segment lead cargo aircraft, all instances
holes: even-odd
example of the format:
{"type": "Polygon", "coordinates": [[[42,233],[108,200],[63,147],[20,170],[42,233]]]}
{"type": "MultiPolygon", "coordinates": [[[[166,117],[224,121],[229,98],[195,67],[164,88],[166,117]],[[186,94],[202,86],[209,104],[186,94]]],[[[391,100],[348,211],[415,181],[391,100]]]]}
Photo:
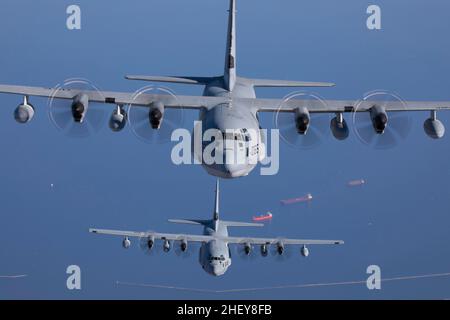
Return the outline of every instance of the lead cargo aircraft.
{"type": "MultiPolygon", "coordinates": [[[[89,89],[73,87],[48,88],[10,85],[0,85],[0,93],[23,95],[23,101],[15,111],[15,119],[20,123],[26,123],[32,120],[35,110],[30,101],[30,96],[47,97],[51,109],[55,101],[63,101],[61,105],[50,110],[52,120],[60,127],[68,126],[63,114],[69,114],[71,123],[76,129],[88,126],[90,116],[94,117],[94,104],[114,105],[109,125],[113,131],[121,131],[128,123],[134,127],[138,121],[141,127],[135,130],[139,135],[146,130],[155,131],[170,127],[170,123],[164,121],[168,112],[177,109],[191,109],[198,110],[203,132],[209,129],[215,129],[223,133],[223,141],[235,140],[220,151],[221,162],[201,162],[209,174],[224,178],[234,178],[248,175],[266,155],[266,142],[260,126],[258,114],[262,112],[271,112],[276,114],[276,125],[280,127],[281,136],[286,140],[312,136],[310,127],[314,125],[314,115],[322,114],[334,115],[329,124],[333,136],[340,141],[348,137],[349,129],[343,114],[348,113],[353,114],[354,124],[359,126],[359,116],[363,116],[367,123],[364,130],[357,130],[358,136],[366,141],[371,141],[376,137],[392,135],[387,129],[397,121],[394,114],[404,114],[410,111],[430,111],[431,115],[424,123],[424,130],[430,138],[438,139],[444,136],[445,129],[441,121],[437,120],[437,110],[450,109],[450,101],[404,101],[394,95],[370,95],[362,100],[325,100],[305,95],[298,95],[291,99],[256,99],[255,88],[260,87],[331,87],[333,83],[276,80],[243,78],[236,74],[236,0],[230,0],[224,74],[220,76],[207,77],[185,76],[152,76],[130,75],[125,79],[144,81],[204,85],[203,96],[176,96],[172,94],[154,94],[143,92],[137,93],[101,91],[93,86],[89,89]],[[287,116],[290,125],[289,134],[283,134],[280,119],[287,116]],[[234,158],[236,151],[243,152],[246,161],[237,163],[228,159],[234,158]],[[132,121],[132,113],[138,115],[136,121],[132,121]],[[248,132],[257,132],[256,136],[251,136],[248,132]],[[227,130],[234,130],[232,134],[228,134],[227,130]],[[292,138],[292,130],[297,138],[292,138]],[[122,107],[128,105],[128,110],[122,107]]],[[[203,143],[200,147],[202,151],[208,146],[203,143]]]]}
{"type": "Polygon", "coordinates": [[[231,265],[231,251],[229,245],[236,245],[241,247],[243,255],[248,256],[252,254],[253,246],[260,245],[260,254],[264,257],[268,255],[270,248],[275,249],[271,252],[277,256],[283,256],[285,253],[285,246],[297,245],[301,246],[300,252],[303,257],[309,256],[309,249],[305,246],[310,245],[339,245],[345,243],[341,240],[316,240],[272,238],[238,237],[229,236],[228,231],[228,227],[260,227],[265,226],[262,224],[219,220],[219,179],[216,184],[214,212],[212,220],[188,220],[170,219],[169,222],[176,223],[203,226],[203,235],[183,234],[176,234],[152,232],[143,232],[99,229],[92,228],[88,231],[95,234],[118,236],[124,237],[122,244],[124,248],[129,248],[131,244],[130,238],[132,237],[140,239],[142,247],[146,250],[152,250],[157,240],[163,241],[163,248],[164,252],[169,252],[172,246],[171,242],[177,242],[181,253],[188,251],[188,242],[201,243],[199,254],[199,262],[205,272],[214,276],[220,276],[224,274],[231,265]]]}

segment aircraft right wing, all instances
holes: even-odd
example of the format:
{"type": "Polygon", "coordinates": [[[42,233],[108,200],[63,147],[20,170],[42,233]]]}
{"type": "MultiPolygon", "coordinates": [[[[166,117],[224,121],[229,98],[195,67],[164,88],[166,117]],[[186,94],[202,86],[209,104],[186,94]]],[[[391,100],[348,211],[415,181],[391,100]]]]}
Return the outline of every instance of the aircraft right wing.
{"type": "Polygon", "coordinates": [[[257,245],[267,244],[268,245],[273,244],[277,244],[281,243],[285,245],[337,245],[344,244],[344,240],[320,240],[302,239],[298,239],[268,238],[264,238],[242,237],[226,237],[221,239],[230,244],[242,244],[247,243],[257,245]]]}
{"type": "MultiPolygon", "coordinates": [[[[283,99],[262,99],[258,98],[254,99],[248,98],[235,98],[240,102],[251,107],[255,110],[261,112],[294,112],[299,106],[306,105],[309,112],[312,113],[332,113],[365,112],[369,111],[373,106],[379,104],[379,101],[363,100],[365,101],[343,100],[311,100],[293,99],[283,102],[283,99]]],[[[385,110],[389,112],[402,111],[417,111],[450,110],[450,101],[391,101],[386,103],[385,110]]]]}
{"type": "Polygon", "coordinates": [[[0,93],[13,94],[61,99],[74,99],[78,94],[82,93],[87,95],[90,102],[94,102],[118,105],[133,105],[147,107],[153,102],[157,101],[163,103],[166,108],[178,108],[193,109],[210,108],[218,104],[228,101],[226,98],[218,97],[188,96],[174,96],[162,94],[141,94],[136,96],[134,93],[126,92],[99,91],[91,90],[64,89],[56,90],[51,88],[28,86],[4,85],[0,85],[0,93]]]}

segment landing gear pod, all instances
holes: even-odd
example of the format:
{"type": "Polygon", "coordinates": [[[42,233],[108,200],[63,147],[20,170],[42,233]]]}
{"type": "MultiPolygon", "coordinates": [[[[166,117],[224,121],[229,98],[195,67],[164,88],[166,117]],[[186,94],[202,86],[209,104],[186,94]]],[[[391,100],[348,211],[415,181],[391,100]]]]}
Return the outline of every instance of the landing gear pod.
{"type": "Polygon", "coordinates": [[[114,132],[118,132],[122,130],[123,130],[126,125],[127,119],[127,114],[125,110],[124,110],[122,106],[117,106],[117,107],[113,112],[111,116],[109,121],[109,125],[110,129],[114,132]]]}
{"type": "Polygon", "coordinates": [[[338,140],[344,140],[348,138],[349,134],[349,130],[346,122],[344,118],[342,113],[337,113],[335,117],[331,120],[330,124],[330,128],[334,137],[338,140]]]}
{"type": "Polygon", "coordinates": [[[28,98],[27,96],[24,96],[23,103],[18,106],[15,110],[14,113],[14,117],[17,122],[23,124],[30,122],[33,119],[35,111],[33,106],[29,103],[28,98]]]}
{"type": "Polygon", "coordinates": [[[304,257],[308,257],[309,255],[309,249],[304,245],[303,245],[300,251],[301,255],[304,257]]]}
{"type": "Polygon", "coordinates": [[[261,256],[266,257],[268,254],[268,249],[266,244],[262,244],[261,247],[261,256]]]}
{"type": "Polygon", "coordinates": [[[435,139],[442,139],[445,133],[445,127],[441,121],[437,119],[437,113],[434,109],[431,113],[430,118],[429,118],[425,121],[423,126],[425,132],[430,138],[435,139]]]}
{"type": "Polygon", "coordinates": [[[131,242],[128,237],[125,237],[123,240],[122,244],[123,248],[127,249],[131,246],[131,242]]]}
{"type": "Polygon", "coordinates": [[[166,251],[166,253],[170,251],[171,247],[171,245],[170,241],[166,239],[165,241],[164,239],[163,249],[165,253],[166,251]]]}

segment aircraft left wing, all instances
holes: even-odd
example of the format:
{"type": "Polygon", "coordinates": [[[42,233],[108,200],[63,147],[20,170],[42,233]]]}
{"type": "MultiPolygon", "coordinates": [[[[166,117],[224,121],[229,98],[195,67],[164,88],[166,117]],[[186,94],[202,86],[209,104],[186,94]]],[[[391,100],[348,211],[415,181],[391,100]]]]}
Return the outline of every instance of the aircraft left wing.
{"type": "Polygon", "coordinates": [[[65,89],[57,90],[51,88],[28,86],[0,85],[0,93],[42,97],[62,99],[72,99],[80,93],[86,94],[89,98],[89,102],[95,102],[109,104],[124,105],[148,106],[155,101],[162,102],[166,108],[181,108],[192,109],[209,108],[213,106],[226,101],[226,98],[216,97],[190,96],[178,96],[174,97],[170,95],[154,94],[145,94],[135,95],[134,93],[90,90],[65,89]]]}
{"type": "Polygon", "coordinates": [[[230,244],[242,244],[247,243],[257,245],[268,244],[266,245],[272,244],[276,244],[281,243],[285,245],[337,245],[344,244],[344,240],[320,240],[302,239],[298,239],[268,238],[264,238],[242,237],[226,237],[221,239],[230,244]]]}
{"type": "MultiPolygon", "coordinates": [[[[311,113],[327,113],[364,112],[368,111],[374,106],[380,103],[380,101],[376,101],[366,100],[362,101],[348,100],[311,100],[293,99],[283,102],[283,99],[265,99],[235,98],[243,104],[249,105],[257,111],[264,112],[293,112],[300,106],[307,106],[308,111],[311,113]]],[[[383,103],[385,106],[385,110],[389,112],[400,111],[417,111],[450,110],[450,101],[388,101],[383,103]]]]}

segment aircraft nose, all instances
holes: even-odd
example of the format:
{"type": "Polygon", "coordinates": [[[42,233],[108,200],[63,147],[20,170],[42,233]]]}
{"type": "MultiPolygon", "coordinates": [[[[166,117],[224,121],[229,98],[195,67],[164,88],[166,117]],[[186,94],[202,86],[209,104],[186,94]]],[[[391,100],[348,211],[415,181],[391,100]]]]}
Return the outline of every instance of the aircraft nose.
{"type": "Polygon", "coordinates": [[[237,164],[224,164],[224,172],[226,173],[227,177],[232,178],[244,176],[248,174],[250,170],[246,167],[248,166],[237,164]]]}
{"type": "Polygon", "coordinates": [[[228,163],[224,164],[224,166],[225,172],[226,172],[231,175],[235,172],[237,171],[237,165],[233,164],[226,164],[228,163]]]}
{"type": "Polygon", "coordinates": [[[223,275],[225,271],[224,272],[224,268],[217,264],[212,266],[212,272],[214,276],[218,276],[223,275]]]}

